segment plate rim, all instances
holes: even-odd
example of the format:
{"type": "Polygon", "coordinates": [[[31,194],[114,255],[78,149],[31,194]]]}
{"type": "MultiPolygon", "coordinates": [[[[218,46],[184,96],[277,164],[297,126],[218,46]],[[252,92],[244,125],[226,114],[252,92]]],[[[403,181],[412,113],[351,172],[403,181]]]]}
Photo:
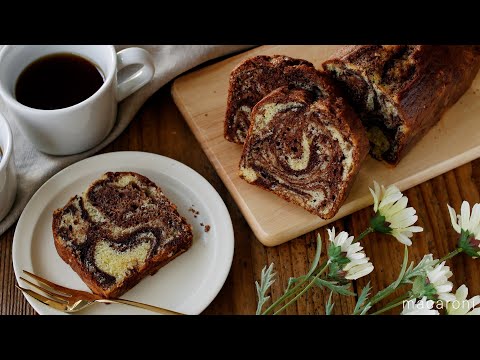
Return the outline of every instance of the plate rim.
{"type": "MultiPolygon", "coordinates": [[[[229,275],[233,261],[235,243],[233,226],[230,214],[225,203],[215,188],[200,174],[192,168],[181,162],[163,155],[141,151],[114,151],[100,154],[99,154],[77,161],[61,170],[45,181],[29,200],[22,212],[15,229],[12,246],[12,259],[15,277],[18,284],[20,275],[19,262],[22,255],[22,251],[30,251],[33,241],[32,237],[27,242],[17,239],[26,231],[30,229],[32,233],[37,223],[41,213],[34,211],[35,219],[28,218],[29,213],[36,209],[39,197],[43,195],[46,190],[52,183],[87,164],[91,162],[104,161],[112,157],[133,156],[142,156],[167,162],[170,166],[174,166],[193,175],[192,181],[200,183],[200,185],[208,190],[208,194],[209,202],[214,203],[217,210],[221,212],[225,215],[221,222],[223,229],[226,233],[221,243],[226,255],[223,262],[224,270],[219,276],[216,286],[209,285],[207,288],[208,293],[203,303],[199,305],[193,305],[195,311],[191,314],[199,314],[207,308],[216,297],[223,287],[229,275]]],[[[40,303],[26,294],[22,292],[23,295],[38,314],[42,315],[61,314],[65,314],[40,303]]],[[[169,176],[170,174],[156,170],[152,167],[150,170],[169,176]]],[[[175,178],[175,180],[188,187],[184,180],[175,178]]],[[[32,265],[32,257],[30,253],[28,257],[32,265]]],[[[55,197],[51,195],[50,200],[55,197]]],[[[205,198],[205,193],[201,195],[205,198]]],[[[109,171],[104,169],[100,171],[109,171]]]]}

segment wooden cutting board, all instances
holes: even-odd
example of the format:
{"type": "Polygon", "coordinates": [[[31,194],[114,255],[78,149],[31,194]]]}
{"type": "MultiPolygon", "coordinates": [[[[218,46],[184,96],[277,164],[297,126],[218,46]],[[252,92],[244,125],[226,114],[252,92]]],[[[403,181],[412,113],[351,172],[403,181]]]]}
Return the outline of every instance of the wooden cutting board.
{"type": "Polygon", "coordinates": [[[205,152],[238,205],[258,239],[266,246],[274,246],[280,244],[372,204],[373,201],[368,189],[375,180],[385,185],[395,184],[402,190],[407,189],[472,160],[480,156],[480,75],[477,76],[472,86],[462,98],[444,116],[441,120],[403,159],[397,167],[392,168],[369,157],[364,163],[356,179],[349,196],[335,217],[327,221],[309,213],[305,210],[240,179],[237,174],[242,147],[224,140],[223,135],[223,124],[225,112],[229,77],[231,70],[243,60],[249,57],[262,54],[268,55],[279,54],[308,60],[318,67],[338,46],[331,45],[301,46],[277,45],[279,46],[262,46],[183,76],[175,81],[172,88],[173,98],[205,152]]]}

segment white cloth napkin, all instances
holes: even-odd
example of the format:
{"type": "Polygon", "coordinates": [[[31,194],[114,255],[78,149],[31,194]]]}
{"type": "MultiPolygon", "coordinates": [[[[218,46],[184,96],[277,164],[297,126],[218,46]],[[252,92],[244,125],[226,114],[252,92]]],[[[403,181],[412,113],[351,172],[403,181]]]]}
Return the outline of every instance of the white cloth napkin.
{"type": "MultiPolygon", "coordinates": [[[[5,115],[12,129],[14,141],[14,154],[18,175],[18,188],[15,202],[10,212],[0,223],[0,235],[4,233],[18,218],[31,197],[44,182],[62,169],[75,162],[93,155],[110,143],[126,128],[137,112],[149,97],[165,84],[180,74],[204,62],[214,58],[251,47],[251,45],[144,45],[139,46],[150,52],[155,60],[156,69],[154,77],[151,82],[119,104],[119,110],[115,127],[110,134],[100,145],[86,152],[70,156],[51,156],[38,152],[28,140],[20,131],[16,124],[8,118],[4,105],[0,99],[0,112],[5,115]]],[[[116,47],[117,51],[129,47],[138,45],[120,45],[116,47]]]]}

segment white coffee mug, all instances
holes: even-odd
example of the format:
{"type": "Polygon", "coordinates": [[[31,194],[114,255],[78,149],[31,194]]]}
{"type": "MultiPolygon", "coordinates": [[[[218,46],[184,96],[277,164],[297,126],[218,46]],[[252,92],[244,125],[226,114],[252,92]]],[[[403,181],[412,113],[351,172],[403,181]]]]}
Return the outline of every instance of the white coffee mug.
{"type": "Polygon", "coordinates": [[[16,196],[17,185],[16,172],[13,155],[13,139],[11,130],[6,119],[0,114],[0,147],[2,155],[0,161],[0,221],[6,216],[13,204],[16,196]]]}
{"type": "Polygon", "coordinates": [[[116,121],[117,103],[139,89],[151,80],[155,70],[152,56],[142,48],[127,48],[117,53],[112,45],[10,45],[4,47],[0,53],[0,95],[6,103],[8,120],[15,121],[23,132],[39,151],[54,155],[68,155],[83,152],[99,144],[111,131],[116,121]],[[103,84],[92,96],[81,102],[69,107],[52,110],[42,110],[28,107],[18,102],[15,97],[15,88],[18,77],[27,66],[41,57],[57,53],[69,53],[78,55],[92,62],[102,71],[105,80],[103,84]],[[117,72],[129,65],[141,65],[140,69],[118,84],[117,78],[117,72]]]}

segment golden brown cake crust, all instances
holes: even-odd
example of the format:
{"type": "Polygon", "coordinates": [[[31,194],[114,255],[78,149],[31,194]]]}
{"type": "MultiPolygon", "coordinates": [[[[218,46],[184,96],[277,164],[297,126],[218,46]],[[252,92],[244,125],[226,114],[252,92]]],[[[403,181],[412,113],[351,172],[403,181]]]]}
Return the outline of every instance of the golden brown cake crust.
{"type": "Polygon", "coordinates": [[[359,46],[347,46],[340,49],[323,64],[323,68],[339,81],[369,131],[370,140],[378,145],[372,147],[372,155],[395,165],[404,155],[441,117],[443,113],[457,101],[470,86],[480,67],[480,46],[440,45],[363,45],[359,46]]]}
{"type": "Polygon", "coordinates": [[[168,200],[157,185],[142,175],[131,172],[109,172],[93,183],[82,196],[73,196],[63,208],[55,210],[53,215],[52,228],[55,246],[59,255],[82,279],[93,292],[102,296],[111,298],[120,296],[149,274],[153,274],[169,262],[191,247],[193,236],[191,226],[178,213],[175,205],[168,200]],[[101,244],[115,261],[115,256],[121,257],[144,247],[143,258],[133,259],[125,273],[118,269],[111,270],[112,262],[97,259],[97,249],[101,244]]]}
{"type": "Polygon", "coordinates": [[[249,116],[254,105],[269,93],[279,87],[288,85],[294,83],[300,84],[304,82],[302,70],[296,71],[301,66],[314,68],[310,62],[301,59],[297,59],[282,55],[275,55],[271,56],[261,55],[246,60],[240,64],[231,72],[229,86],[226,113],[224,127],[224,137],[229,141],[240,144],[244,143],[250,123],[249,116]]]}
{"type": "Polygon", "coordinates": [[[268,95],[255,105],[251,115],[251,123],[240,162],[239,176],[248,182],[272,192],[286,200],[292,202],[325,219],[333,218],[346,198],[362,162],[368,153],[369,145],[365,130],[356,114],[346,101],[336,85],[329,79],[327,75],[309,67],[303,67],[304,75],[311,87],[311,91],[287,86],[279,88],[268,95]]]}

